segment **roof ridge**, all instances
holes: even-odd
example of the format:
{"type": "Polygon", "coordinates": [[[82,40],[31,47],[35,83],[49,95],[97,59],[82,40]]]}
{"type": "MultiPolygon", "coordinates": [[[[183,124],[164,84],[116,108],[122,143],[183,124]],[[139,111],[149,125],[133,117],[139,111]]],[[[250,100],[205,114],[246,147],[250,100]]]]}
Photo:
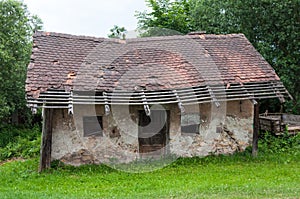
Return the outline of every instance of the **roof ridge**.
{"type": "Polygon", "coordinates": [[[102,41],[106,39],[103,37],[86,36],[82,35],[76,35],[64,33],[53,32],[41,31],[36,31],[33,36],[34,37],[48,36],[57,37],[73,39],[85,40],[102,41]]]}
{"type": "MultiPolygon", "coordinates": [[[[245,35],[241,33],[221,34],[208,34],[204,33],[206,34],[180,35],[160,36],[149,37],[129,38],[125,40],[124,39],[124,43],[129,42],[139,42],[146,41],[146,42],[150,40],[152,41],[161,40],[171,40],[185,38],[199,38],[199,37],[203,39],[224,39],[229,38],[244,37],[245,39],[245,35]]],[[[101,41],[105,41],[103,40],[110,41],[120,43],[118,39],[99,37],[89,36],[79,35],[75,35],[71,34],[54,32],[40,31],[36,31],[33,37],[49,36],[65,38],[74,39],[84,40],[101,41]]]]}
{"type": "Polygon", "coordinates": [[[199,37],[203,39],[223,39],[238,38],[246,38],[244,34],[242,33],[232,33],[230,34],[209,34],[189,35],[189,36],[193,38],[197,38],[199,37]]]}
{"type": "Polygon", "coordinates": [[[239,36],[237,37],[241,36],[244,36],[244,34],[242,33],[231,33],[227,34],[202,34],[205,35],[209,36],[224,37],[232,37],[239,36]]]}

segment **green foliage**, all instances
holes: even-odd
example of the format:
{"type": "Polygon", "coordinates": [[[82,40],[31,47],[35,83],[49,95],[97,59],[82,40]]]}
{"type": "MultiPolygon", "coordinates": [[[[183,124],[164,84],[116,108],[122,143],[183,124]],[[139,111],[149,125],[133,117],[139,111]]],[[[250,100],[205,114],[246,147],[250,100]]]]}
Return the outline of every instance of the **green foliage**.
{"type": "Polygon", "coordinates": [[[24,86],[25,84],[26,70],[30,59],[31,49],[31,36],[34,31],[41,28],[41,21],[38,17],[30,15],[25,5],[19,1],[15,0],[1,0],[0,3],[0,67],[0,100],[1,104],[0,109],[0,121],[9,123],[11,114],[17,111],[22,112],[26,111],[25,100],[25,90],[24,86]]]}
{"type": "Polygon", "coordinates": [[[107,36],[110,38],[115,38],[122,39],[124,40],[126,36],[126,33],[127,29],[126,31],[125,27],[120,27],[116,25],[113,25],[115,26],[111,29],[110,30],[111,33],[107,36]]]}
{"type": "Polygon", "coordinates": [[[26,129],[22,127],[16,128],[18,127],[6,126],[8,127],[2,129],[0,133],[0,160],[3,160],[15,157],[19,157],[26,158],[35,157],[39,154],[40,148],[41,138],[40,127],[38,126],[33,127],[35,128],[30,129],[26,129]]]}
{"type": "Polygon", "coordinates": [[[292,112],[300,114],[300,89],[300,81],[299,77],[300,73],[300,13],[300,0],[294,0],[285,1],[277,0],[226,0],[222,1],[206,0],[191,0],[192,7],[194,8],[191,12],[194,26],[205,30],[209,33],[243,33],[263,56],[274,68],[295,99],[295,105],[292,112]]]}
{"type": "Polygon", "coordinates": [[[278,136],[274,136],[271,132],[265,132],[261,134],[259,142],[260,150],[264,154],[268,153],[275,154],[281,153],[283,152],[296,153],[300,154],[300,132],[296,135],[291,135],[286,132],[283,134],[278,136]]]}
{"type": "Polygon", "coordinates": [[[40,151],[40,144],[41,140],[39,136],[36,140],[33,140],[31,141],[25,138],[18,138],[18,140],[14,143],[10,143],[3,148],[0,148],[0,160],[3,160],[15,157],[29,158],[38,156],[40,151]]]}
{"type": "MultiPolygon", "coordinates": [[[[297,99],[293,101],[291,101],[291,100],[285,103],[285,108],[287,112],[294,114],[300,114],[300,100],[297,100],[297,99]]],[[[299,99],[299,97],[297,98],[299,99]]]]}
{"type": "Polygon", "coordinates": [[[189,14],[190,6],[187,0],[177,0],[173,1],[167,0],[146,0],[147,4],[153,10],[149,13],[145,12],[137,12],[136,15],[139,21],[138,23],[139,29],[143,31],[142,36],[156,36],[171,35],[184,34],[189,32],[193,29],[190,26],[190,19],[189,14]]]}

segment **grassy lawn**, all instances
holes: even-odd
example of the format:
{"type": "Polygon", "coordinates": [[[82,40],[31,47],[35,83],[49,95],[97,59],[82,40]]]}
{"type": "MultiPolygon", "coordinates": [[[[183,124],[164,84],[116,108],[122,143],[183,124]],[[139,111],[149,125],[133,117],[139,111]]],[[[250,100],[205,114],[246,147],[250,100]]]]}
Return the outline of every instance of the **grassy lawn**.
{"type": "Polygon", "coordinates": [[[0,198],[110,198],[300,198],[300,152],[280,153],[266,156],[262,154],[258,158],[253,158],[247,153],[230,156],[221,156],[217,157],[213,156],[202,158],[190,158],[180,159],[165,168],[156,171],[145,173],[128,173],[112,169],[105,166],[99,166],[91,165],[78,167],[62,166],[48,171],[41,174],[37,173],[38,159],[31,159],[23,161],[16,161],[5,163],[0,166],[0,198]]]}

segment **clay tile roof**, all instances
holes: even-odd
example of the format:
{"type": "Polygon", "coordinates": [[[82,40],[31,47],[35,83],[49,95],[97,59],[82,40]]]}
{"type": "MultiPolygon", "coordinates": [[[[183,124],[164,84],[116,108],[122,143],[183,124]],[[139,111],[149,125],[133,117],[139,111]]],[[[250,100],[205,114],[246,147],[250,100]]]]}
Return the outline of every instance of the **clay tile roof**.
{"type": "Polygon", "coordinates": [[[32,55],[27,74],[26,91],[28,96],[38,97],[40,93],[49,89],[89,91],[110,91],[115,89],[128,90],[132,91],[137,89],[152,90],[162,90],[186,88],[204,85],[219,84],[276,81],[280,80],[273,69],[253,47],[243,34],[218,35],[204,34],[195,34],[183,36],[177,36],[142,38],[123,40],[109,39],[44,32],[37,32],[33,37],[34,42],[32,55]]]}

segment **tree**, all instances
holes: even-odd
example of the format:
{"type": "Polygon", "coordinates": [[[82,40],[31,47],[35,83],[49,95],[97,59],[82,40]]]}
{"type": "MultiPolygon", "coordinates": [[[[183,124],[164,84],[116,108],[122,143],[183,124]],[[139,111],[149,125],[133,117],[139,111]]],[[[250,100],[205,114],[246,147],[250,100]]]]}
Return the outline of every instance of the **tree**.
{"type": "Polygon", "coordinates": [[[34,31],[41,28],[41,20],[36,16],[31,15],[24,4],[15,0],[2,0],[0,3],[0,66],[0,74],[0,119],[1,123],[10,122],[12,114],[18,111],[21,111],[25,109],[25,82],[27,65],[29,63],[32,45],[32,41],[31,37],[34,31]]]}
{"type": "Polygon", "coordinates": [[[263,56],[274,68],[288,89],[295,98],[295,102],[293,108],[295,113],[300,113],[300,53],[300,0],[288,0],[284,1],[278,0],[226,0],[217,2],[212,0],[190,0],[193,9],[190,14],[193,20],[194,27],[199,27],[204,29],[209,33],[243,33],[263,56]]]}
{"type": "Polygon", "coordinates": [[[283,82],[295,99],[295,103],[291,107],[295,113],[300,113],[300,38],[300,0],[224,0],[220,1],[212,0],[178,0],[174,1],[164,0],[146,0],[153,12],[147,13],[139,13],[137,16],[139,20],[139,27],[143,28],[156,27],[173,29],[182,33],[186,33],[192,31],[205,31],[208,33],[220,34],[237,33],[243,33],[268,62],[273,66],[283,82]],[[177,9],[181,7],[185,9],[177,9]]]}
{"type": "Polygon", "coordinates": [[[168,35],[185,34],[191,31],[192,29],[190,21],[189,13],[190,7],[187,0],[177,0],[173,1],[169,0],[146,0],[147,4],[153,10],[149,13],[145,12],[136,12],[136,16],[138,20],[138,28],[143,32],[142,36],[157,36],[168,35]]]}
{"type": "Polygon", "coordinates": [[[126,31],[125,27],[120,27],[116,25],[113,25],[115,26],[111,29],[110,30],[111,33],[107,36],[110,38],[114,38],[123,39],[123,40],[125,39],[127,30],[126,31]]]}

